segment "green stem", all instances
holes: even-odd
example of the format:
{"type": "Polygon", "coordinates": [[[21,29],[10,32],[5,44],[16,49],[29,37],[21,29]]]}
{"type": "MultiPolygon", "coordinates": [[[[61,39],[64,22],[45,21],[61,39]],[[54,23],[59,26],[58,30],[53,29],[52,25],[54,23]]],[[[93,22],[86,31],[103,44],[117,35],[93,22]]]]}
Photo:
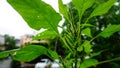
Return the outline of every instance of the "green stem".
{"type": "Polygon", "coordinates": [[[68,37],[66,36],[65,38],[68,43],[69,44],[71,49],[74,51],[74,49],[73,45],[70,41],[68,37]]]}
{"type": "Polygon", "coordinates": [[[78,22],[77,31],[78,29],[77,33],[77,37],[78,39],[81,35],[81,31],[80,22],[78,22]]]}
{"type": "Polygon", "coordinates": [[[74,29],[74,25],[73,24],[74,22],[71,11],[70,12],[70,8],[68,13],[70,18],[68,21],[70,23],[70,27],[73,34],[74,34],[75,30],[74,29]]]}
{"type": "Polygon", "coordinates": [[[90,40],[90,42],[91,42],[99,36],[99,34],[95,36],[95,37],[90,40]]]}
{"type": "Polygon", "coordinates": [[[63,67],[66,68],[65,62],[64,61],[60,55],[60,59],[62,62],[63,67]]]}
{"type": "Polygon", "coordinates": [[[77,62],[78,58],[78,54],[77,49],[76,47],[75,58],[75,68],[77,68],[77,66],[78,60],[77,62]]]}
{"type": "Polygon", "coordinates": [[[54,30],[58,35],[63,42],[69,50],[73,53],[73,51],[72,50],[66,42],[65,39],[60,35],[62,34],[59,34],[58,30],[55,30],[54,28],[54,30]]]}
{"type": "Polygon", "coordinates": [[[72,49],[71,49],[63,37],[59,34],[60,39],[61,39],[68,49],[73,53],[72,49]]]}
{"type": "MultiPolygon", "coordinates": [[[[84,24],[87,24],[88,20],[89,22],[90,17],[88,17],[85,22],[84,24]]],[[[84,25],[81,27],[84,28],[86,26],[84,25]]]]}
{"type": "Polygon", "coordinates": [[[119,57],[117,58],[116,58],[108,60],[102,61],[98,63],[94,64],[88,67],[95,66],[101,64],[110,62],[115,61],[119,61],[120,59],[120,57],[119,57]]]}

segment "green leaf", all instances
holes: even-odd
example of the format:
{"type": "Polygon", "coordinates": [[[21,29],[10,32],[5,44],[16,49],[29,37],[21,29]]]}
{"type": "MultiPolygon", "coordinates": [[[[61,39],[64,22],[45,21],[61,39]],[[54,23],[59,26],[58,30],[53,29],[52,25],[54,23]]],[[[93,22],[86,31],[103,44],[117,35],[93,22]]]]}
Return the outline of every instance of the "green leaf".
{"type": "Polygon", "coordinates": [[[75,6],[78,11],[80,19],[81,17],[86,10],[92,6],[95,1],[96,0],[72,0],[73,5],[75,6]]]}
{"type": "Polygon", "coordinates": [[[57,59],[59,59],[59,57],[57,53],[57,52],[49,50],[48,51],[48,52],[52,58],[57,59]]]}
{"type": "Polygon", "coordinates": [[[81,52],[82,50],[83,52],[83,46],[79,46],[77,49],[77,51],[81,52]]]}
{"type": "Polygon", "coordinates": [[[7,0],[10,5],[20,14],[30,27],[34,29],[39,30],[42,28],[54,30],[57,30],[58,24],[61,19],[61,18],[60,14],[56,13],[56,12],[52,7],[41,0],[7,0]]]}
{"type": "Polygon", "coordinates": [[[97,52],[92,53],[90,57],[91,57],[91,58],[99,55],[106,50],[102,50],[97,52]]]}
{"type": "Polygon", "coordinates": [[[97,6],[91,14],[89,18],[91,18],[95,16],[99,16],[104,14],[108,12],[109,10],[114,4],[117,0],[110,0],[106,2],[102,4],[101,3],[98,7],[97,6]]]}
{"type": "Polygon", "coordinates": [[[5,58],[11,55],[14,55],[15,52],[19,50],[10,50],[8,51],[0,52],[0,58],[5,58]]]}
{"type": "Polygon", "coordinates": [[[27,46],[21,49],[14,54],[16,55],[13,55],[13,59],[16,60],[20,61],[29,62],[33,60],[39,56],[44,54],[45,56],[47,53],[47,49],[45,47],[36,45],[27,45],[27,46]]]}
{"type": "Polygon", "coordinates": [[[95,59],[86,59],[80,66],[80,68],[87,68],[92,66],[96,66],[94,65],[97,64],[99,62],[95,59]]]}
{"type": "Polygon", "coordinates": [[[83,32],[80,33],[87,35],[87,36],[92,38],[91,31],[91,29],[89,28],[87,28],[81,31],[83,32]]]}
{"type": "Polygon", "coordinates": [[[51,30],[45,30],[45,31],[36,35],[33,39],[33,40],[46,39],[55,39],[57,37],[57,33],[55,31],[51,30]]]}
{"type": "Polygon", "coordinates": [[[65,58],[65,59],[69,59],[70,58],[72,54],[70,52],[65,58]]]}
{"type": "Polygon", "coordinates": [[[68,20],[69,20],[68,11],[67,10],[67,6],[63,4],[62,0],[58,0],[59,8],[59,12],[64,15],[64,17],[68,20]]]}
{"type": "Polygon", "coordinates": [[[112,25],[110,26],[109,26],[102,31],[98,36],[101,36],[105,38],[109,37],[115,33],[116,32],[120,31],[120,25],[112,25]]]}
{"type": "Polygon", "coordinates": [[[0,58],[5,58],[9,56],[9,52],[0,52],[0,58]]]}
{"type": "Polygon", "coordinates": [[[84,50],[87,54],[90,53],[91,47],[92,47],[89,41],[85,41],[81,46],[85,47],[84,48],[84,50]]]}

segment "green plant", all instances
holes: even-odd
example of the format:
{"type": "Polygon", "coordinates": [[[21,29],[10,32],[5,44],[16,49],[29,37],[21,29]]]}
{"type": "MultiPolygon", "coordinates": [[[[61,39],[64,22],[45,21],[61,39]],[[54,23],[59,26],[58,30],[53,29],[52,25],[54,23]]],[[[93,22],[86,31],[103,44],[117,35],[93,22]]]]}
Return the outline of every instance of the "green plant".
{"type": "Polygon", "coordinates": [[[92,46],[91,42],[95,39],[99,37],[107,38],[114,34],[116,32],[120,31],[120,25],[111,25],[106,28],[101,32],[95,36],[92,36],[91,31],[91,27],[95,27],[95,26],[89,23],[89,20],[93,18],[93,17],[100,16],[108,12],[109,10],[114,4],[117,0],[110,0],[104,3],[100,4],[96,7],[93,10],[88,16],[84,17],[83,17],[86,11],[95,4],[96,0],[72,0],[72,4],[74,7],[69,6],[71,5],[67,5],[63,4],[62,0],[58,0],[59,8],[59,13],[56,12],[51,6],[40,0],[36,0],[32,1],[28,0],[7,0],[10,5],[20,14],[30,27],[36,30],[40,30],[42,28],[46,29],[44,32],[40,33],[34,37],[35,40],[40,39],[54,39],[55,37],[59,37],[61,41],[62,43],[63,41],[63,46],[65,46],[67,52],[66,57],[63,58],[59,55],[58,55],[56,51],[52,51],[42,46],[30,45],[27,46],[23,48],[21,48],[17,50],[13,50],[5,52],[1,52],[0,54],[0,58],[2,58],[7,56],[10,54],[13,58],[15,60],[23,61],[28,62],[35,59],[36,58],[41,55],[46,55],[53,59],[60,59],[62,63],[64,68],[86,68],[100,64],[113,61],[120,60],[120,57],[119,57],[112,59],[99,62],[99,61],[93,58],[92,57],[96,56],[106,50],[103,50],[96,53],[91,53],[92,46]],[[60,13],[61,13],[66,21],[65,23],[68,24],[64,26],[68,28],[66,28],[59,26],[58,25],[58,24],[62,18],[60,15],[60,13]],[[60,33],[59,32],[58,27],[62,28],[63,32],[62,34],[60,33]],[[77,18],[76,17],[72,10],[73,9],[74,9],[78,12],[76,12],[77,18]],[[83,39],[83,37],[86,37],[86,39],[83,39]],[[86,57],[89,57],[87,60],[86,57]]]}

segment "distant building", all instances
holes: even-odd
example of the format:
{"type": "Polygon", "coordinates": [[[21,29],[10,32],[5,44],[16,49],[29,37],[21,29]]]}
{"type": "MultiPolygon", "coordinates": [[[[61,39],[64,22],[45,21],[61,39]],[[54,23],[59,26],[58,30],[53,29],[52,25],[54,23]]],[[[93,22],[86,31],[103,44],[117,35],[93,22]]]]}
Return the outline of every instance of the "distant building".
{"type": "Polygon", "coordinates": [[[25,45],[31,41],[32,41],[33,35],[24,35],[22,36],[21,37],[21,45],[25,45]]]}
{"type": "Polygon", "coordinates": [[[51,41],[47,40],[33,40],[31,39],[35,36],[31,35],[25,35],[21,36],[21,45],[25,45],[29,43],[49,43],[51,41]]]}

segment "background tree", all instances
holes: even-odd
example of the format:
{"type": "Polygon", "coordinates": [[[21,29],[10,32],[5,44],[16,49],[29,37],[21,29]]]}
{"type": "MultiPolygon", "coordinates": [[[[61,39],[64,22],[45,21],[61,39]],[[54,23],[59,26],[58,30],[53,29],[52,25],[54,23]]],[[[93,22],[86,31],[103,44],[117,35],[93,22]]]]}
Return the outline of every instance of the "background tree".
{"type": "Polygon", "coordinates": [[[5,40],[5,44],[6,50],[11,50],[16,48],[16,41],[14,37],[12,36],[10,36],[6,34],[7,35],[4,35],[5,40]]]}

